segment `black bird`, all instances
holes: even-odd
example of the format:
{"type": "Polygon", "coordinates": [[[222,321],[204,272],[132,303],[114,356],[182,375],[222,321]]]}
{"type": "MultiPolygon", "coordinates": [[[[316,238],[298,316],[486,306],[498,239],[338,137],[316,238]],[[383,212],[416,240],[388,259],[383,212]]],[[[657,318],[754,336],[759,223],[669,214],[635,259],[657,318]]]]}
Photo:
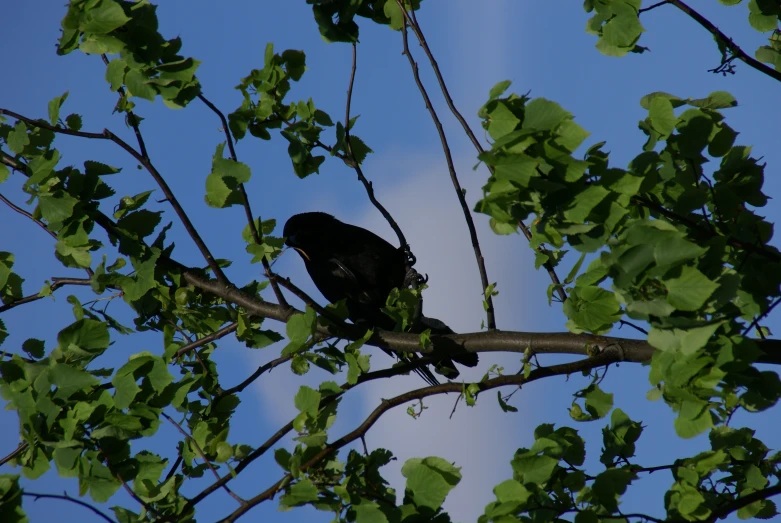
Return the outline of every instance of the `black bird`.
{"type": "MultiPolygon", "coordinates": [[[[299,252],[314,283],[328,301],[334,303],[344,299],[347,306],[349,318],[355,323],[392,331],[396,322],[381,311],[391,290],[404,287],[407,274],[405,252],[366,229],[341,222],[329,214],[317,212],[294,215],[286,222],[283,232],[287,245],[299,252]]],[[[440,321],[432,318],[421,317],[420,325],[416,326],[420,332],[428,327],[436,334],[446,334],[454,332],[440,321]]],[[[444,357],[435,364],[438,371],[450,379],[457,378],[458,372],[449,357],[444,357]]],[[[454,357],[459,363],[472,367],[477,365],[477,354],[464,352],[454,357]]],[[[420,368],[415,371],[430,384],[438,384],[437,380],[427,368],[420,368]]],[[[404,361],[418,358],[415,354],[406,356],[396,355],[404,361]]]]}

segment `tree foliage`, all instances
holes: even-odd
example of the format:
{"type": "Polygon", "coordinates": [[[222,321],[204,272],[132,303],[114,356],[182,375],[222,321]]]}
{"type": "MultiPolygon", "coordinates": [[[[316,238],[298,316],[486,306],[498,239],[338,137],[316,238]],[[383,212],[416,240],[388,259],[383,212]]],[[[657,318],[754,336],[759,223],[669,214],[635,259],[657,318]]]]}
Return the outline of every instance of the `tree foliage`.
{"type": "MultiPolygon", "coordinates": [[[[243,102],[226,116],[208,100],[196,75],[200,61],[181,55],[182,41],[160,34],[154,5],[144,1],[70,0],[57,50],[61,56],[80,51],[106,63],[105,79],[137,140],[133,145],[107,130],[96,132],[77,114],[66,114],[67,93],[50,101],[46,119],[0,108],[0,182],[21,175],[30,213],[4,200],[55,238],[54,256],[66,268],[84,271],[86,278],[53,278],[32,295],[12,252],[0,252],[0,312],[61,293],[62,287],[88,286],[98,299],[121,299],[134,318],[132,327],[72,295],[66,299],[74,317],[52,341],[29,337],[21,346],[2,346],[0,389],[8,407],[18,413],[20,445],[1,462],[18,467],[25,478],[36,479],[53,467],[65,478],[77,478],[79,495],[104,504],[122,488],[134,498],[134,507],[113,506],[113,521],[194,521],[200,501],[223,488],[238,501],[224,516],[232,522],[260,503],[278,502],[285,510],[307,505],[333,513],[335,521],[378,522],[451,521],[441,504],[461,479],[460,467],[435,456],[407,460],[402,469],[407,485],[400,499],[382,476],[393,449],[365,451],[354,445],[387,410],[445,392],[458,392],[468,406],[493,398],[489,391],[580,372],[589,377],[569,409],[574,423],[602,420],[601,470],[586,469],[586,441],[574,427],[537,426],[531,448],[519,448],[511,458],[513,476],[494,488],[496,499],[484,508],[483,522],[713,521],[730,514],[767,519],[778,514],[771,497],[781,493],[781,456],[756,439],[752,430],[729,425],[736,411],[763,412],[778,402],[781,382],[773,366],[781,364],[781,348],[764,321],[781,299],[781,252],[770,244],[774,226],[758,212],[770,199],[762,190],[765,166],[727,121],[737,100],[722,90],[697,99],[693,93],[652,92],[639,101],[648,114],[638,125],[648,139],[625,168],[612,165],[604,141],[582,150],[589,133],[556,101],[514,93],[510,81],[497,82],[479,112],[489,145],[478,140],[455,107],[416,16],[417,0],[307,0],[323,39],[357,49],[361,24],[382,24],[399,33],[414,76],[439,131],[476,250],[487,313],[485,333],[441,335],[367,331],[345,322],[342,306],[320,306],[270,267],[284,246],[275,221],[253,215],[245,185],[251,182],[252,167],[239,161],[233,142],[258,138],[286,146],[296,177],[311,176],[331,157],[356,170],[374,204],[380,205],[360,167],[372,150],[354,131],[349,104],[344,122],[320,110],[313,99],[291,100],[291,85],[306,73],[305,53],[266,46],[262,66],[238,81],[243,102]],[[475,212],[488,215],[496,234],[524,233],[536,255],[536,265],[553,276],[547,298],[562,305],[569,334],[521,333],[494,329],[491,285],[439,121],[407,43],[419,42],[451,110],[463,124],[489,174],[475,212]],[[225,126],[225,141],[217,145],[203,195],[209,207],[244,207],[248,261],[262,264],[264,279],[238,287],[223,272],[229,262],[212,254],[145,150],[142,120],[135,112],[137,99],[160,100],[173,109],[203,102],[225,126]],[[426,354],[457,345],[474,352],[505,351],[522,354],[521,367],[508,374],[494,367],[477,383],[444,383],[386,399],[354,430],[338,437],[331,432],[342,397],[367,382],[408,373],[415,363],[375,370],[367,355],[368,345],[426,354]],[[641,421],[613,406],[613,394],[600,388],[600,369],[621,361],[649,364],[650,400],[662,399],[676,415],[674,428],[681,439],[709,433],[710,449],[670,464],[638,465],[634,449],[644,430],[641,421]],[[299,415],[266,441],[235,442],[229,430],[243,390],[269,370],[288,362],[293,373],[347,371],[344,384],[327,378],[316,388],[302,386],[292,399],[299,415]],[[149,210],[151,191],[121,196],[111,186],[121,169],[96,161],[65,167],[57,146],[60,134],[114,143],[119,154],[129,154],[153,178],[204,259],[178,260],[162,212],[149,210]],[[266,348],[277,356],[232,389],[222,388],[213,354],[220,338],[231,335],[252,349],[266,348]],[[663,515],[628,513],[620,508],[621,497],[647,473],[667,469],[672,474],[663,515]],[[250,463],[273,450],[281,478],[243,500],[229,489],[250,463]],[[103,366],[114,339],[147,331],[159,341],[116,368],[103,366]],[[139,450],[136,442],[155,437],[162,423],[173,423],[181,434],[176,457],[139,450]],[[546,351],[580,355],[570,363],[541,366],[535,357],[546,351]],[[644,334],[642,341],[605,336],[618,324],[633,325],[644,334]],[[206,474],[216,479],[197,494],[184,496],[183,487],[206,474]],[[304,300],[304,312],[287,304],[285,291],[304,300]],[[566,256],[572,268],[562,281],[555,273],[566,256]],[[285,338],[268,326],[271,321],[285,322],[285,338]],[[278,442],[295,430],[292,449],[278,442]],[[274,301],[260,296],[269,287],[274,301]]],[[[773,32],[753,58],[687,3],[670,0],[644,7],[640,0],[586,0],[587,28],[600,52],[613,57],[642,52],[643,13],[653,9],[677,9],[713,35],[722,59],[713,72],[731,74],[736,60],[781,81],[778,2],[748,1],[748,23],[759,32],[773,32]]],[[[0,474],[0,520],[24,523],[24,495],[18,474],[0,474]]],[[[422,289],[403,289],[389,297],[388,310],[406,326],[422,289]]],[[[508,414],[516,410],[499,390],[499,404],[508,414]]],[[[0,322],[0,345],[14,327],[0,322]]],[[[403,244],[404,236],[381,205],[403,244]]]]}

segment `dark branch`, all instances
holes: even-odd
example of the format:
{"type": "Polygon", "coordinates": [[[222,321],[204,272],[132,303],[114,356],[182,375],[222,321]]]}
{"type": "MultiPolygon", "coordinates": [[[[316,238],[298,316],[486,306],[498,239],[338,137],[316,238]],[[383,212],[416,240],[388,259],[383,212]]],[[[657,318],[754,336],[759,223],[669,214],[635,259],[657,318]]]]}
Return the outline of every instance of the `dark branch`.
{"type": "Polygon", "coordinates": [[[10,453],[4,457],[0,459],[0,466],[1,466],[10,461],[26,450],[28,447],[28,442],[24,442],[20,443],[18,447],[10,453]]]}
{"type": "MultiPolygon", "coordinates": [[[[778,81],[781,81],[781,72],[757,60],[749,55],[744,51],[729,37],[720,30],[711,22],[681,0],[668,0],[667,3],[676,7],[694,20],[709,32],[731,52],[734,57],[742,61],[751,67],[778,81]]],[[[657,4],[648,8],[656,7],[661,4],[657,4]]]]}
{"type": "MultiPolygon", "coordinates": [[[[52,285],[49,287],[52,292],[63,286],[70,285],[88,286],[92,283],[90,279],[69,278],[52,278],[52,285]]],[[[11,309],[24,304],[36,301],[45,297],[45,296],[38,293],[27,296],[13,302],[0,306],[0,314],[11,309]]]]}
{"type": "MultiPolygon", "coordinates": [[[[186,439],[190,441],[215,477],[219,480],[220,476],[197,442],[183,427],[167,414],[161,411],[161,415],[167,419],[170,423],[174,425],[177,429],[186,439]]],[[[223,485],[223,489],[232,497],[242,505],[247,502],[231,491],[227,485],[223,485]]]]}
{"type": "MultiPolygon", "coordinates": [[[[229,150],[231,158],[234,162],[238,162],[233,140],[227,120],[224,114],[214,104],[201,94],[197,96],[207,107],[219,117],[229,150]]],[[[256,226],[249,199],[244,184],[240,182],[239,189],[242,199],[242,205],[245,211],[245,216],[254,242],[260,246],[263,242],[262,235],[256,226]]],[[[288,305],[276,282],[271,281],[271,285],[278,303],[284,306],[288,305]]],[[[271,269],[268,260],[263,256],[261,260],[266,275],[270,280],[271,269]]]]}
{"type": "MultiPolygon", "coordinates": [[[[218,481],[209,486],[188,501],[187,506],[193,507],[222,486],[233,479],[254,461],[262,456],[287,434],[292,430],[294,421],[292,420],[281,428],[237,465],[232,474],[227,474],[218,481]]],[[[348,383],[342,384],[340,393],[328,396],[321,401],[319,408],[322,408],[343,395],[348,391],[363,383],[379,379],[388,378],[409,372],[417,368],[431,363],[430,359],[425,357],[412,362],[396,365],[390,368],[360,375],[356,384],[352,385],[348,383]]],[[[275,360],[266,365],[273,364],[279,360],[275,360]]]]}
{"type": "Polygon", "coordinates": [[[407,57],[416,83],[437,130],[445,156],[452,184],[455,190],[466,221],[479,272],[485,300],[487,305],[486,310],[487,327],[492,330],[496,328],[495,316],[492,297],[488,291],[489,283],[485,266],[476,231],[469,207],[466,201],[464,191],[459,182],[446,136],[442,125],[419,75],[418,66],[411,54],[408,43],[407,30],[408,17],[401,1],[397,0],[399,7],[405,14],[405,21],[402,26],[403,52],[407,57]]]}
{"type": "Polygon", "coordinates": [[[193,350],[201,347],[207,344],[217,340],[237,330],[238,326],[238,322],[234,322],[209,335],[182,346],[174,353],[173,358],[177,358],[193,350]]]}
{"type": "Polygon", "coordinates": [[[217,280],[225,284],[229,283],[227,278],[183,209],[162,176],[148,159],[120,138],[107,129],[100,133],[94,133],[70,130],[65,128],[52,126],[42,120],[34,120],[9,110],[0,108],[0,115],[7,115],[24,122],[30,126],[42,128],[57,133],[85,138],[111,141],[118,145],[127,152],[148,171],[161,189],[185,228],[206,260],[217,280]]]}
{"type": "Polygon", "coordinates": [[[352,150],[350,136],[350,124],[351,102],[354,83],[357,67],[357,43],[352,43],[352,64],[350,78],[347,93],[345,115],[345,134],[346,156],[344,160],[353,167],[359,180],[363,185],[371,202],[378,210],[386,220],[394,231],[397,236],[401,249],[406,250],[410,248],[403,233],[398,225],[387,210],[376,198],[372,184],[365,176],[360,165],[355,159],[352,150]]]}
{"type": "MultiPolygon", "coordinates": [[[[383,401],[356,429],[328,445],[311,459],[299,467],[299,472],[304,472],[320,463],[335,452],[363,436],[385,412],[403,404],[431,396],[452,392],[457,393],[462,391],[463,383],[447,383],[414,390],[383,401]]],[[[585,371],[612,363],[615,356],[610,353],[616,351],[608,351],[597,357],[580,360],[576,362],[535,369],[530,374],[527,379],[522,375],[501,376],[482,382],[478,384],[481,392],[500,387],[511,385],[518,386],[547,377],[585,371]]],[[[231,523],[255,506],[270,499],[293,478],[288,474],[267,489],[251,499],[247,500],[247,504],[237,509],[227,517],[223,519],[221,523],[231,523]]]]}
{"type": "Polygon", "coordinates": [[[72,497],[65,493],[63,495],[51,494],[47,494],[24,491],[21,495],[35,498],[35,502],[39,499],[58,499],[68,501],[88,509],[109,523],[117,523],[103,512],[89,504],[78,499],[72,497]]]}
{"type": "MultiPolygon", "coordinates": [[[[781,482],[774,486],[766,488],[741,497],[721,508],[713,511],[710,517],[706,520],[706,523],[713,523],[746,506],[758,501],[767,499],[781,494],[781,482]]],[[[252,503],[251,500],[247,502],[252,503]]]]}

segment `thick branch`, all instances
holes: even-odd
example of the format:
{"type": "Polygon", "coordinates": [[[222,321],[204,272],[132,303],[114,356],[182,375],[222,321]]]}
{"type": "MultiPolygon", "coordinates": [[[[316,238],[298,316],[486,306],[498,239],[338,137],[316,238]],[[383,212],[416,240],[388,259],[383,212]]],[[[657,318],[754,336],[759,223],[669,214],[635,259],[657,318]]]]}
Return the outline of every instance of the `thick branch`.
{"type": "Polygon", "coordinates": [[[706,523],[713,523],[720,519],[724,518],[730,514],[754,502],[770,498],[781,494],[781,482],[774,486],[766,488],[741,497],[721,508],[713,511],[711,515],[706,521],[706,523]]]}
{"type": "Polygon", "coordinates": [[[52,126],[40,120],[34,120],[9,110],[0,108],[0,115],[8,115],[31,126],[46,129],[56,133],[92,139],[106,140],[114,142],[127,152],[148,171],[161,189],[185,228],[206,260],[210,268],[220,282],[227,284],[228,280],[202,239],[182,207],[161,175],[147,157],[137,151],[123,140],[107,129],[100,133],[93,133],[78,131],[52,126]]]}
{"type": "MultiPolygon", "coordinates": [[[[405,22],[402,26],[403,44],[403,53],[407,56],[414,78],[437,130],[445,156],[451,180],[455,190],[467,224],[473,249],[477,263],[486,304],[486,316],[488,329],[496,329],[495,317],[492,297],[488,290],[490,286],[485,265],[471,213],[465,198],[465,193],[459,182],[446,136],[442,125],[419,75],[418,66],[411,54],[408,44],[406,14],[405,22]]],[[[400,0],[396,0],[404,14],[406,12],[400,0]]]]}

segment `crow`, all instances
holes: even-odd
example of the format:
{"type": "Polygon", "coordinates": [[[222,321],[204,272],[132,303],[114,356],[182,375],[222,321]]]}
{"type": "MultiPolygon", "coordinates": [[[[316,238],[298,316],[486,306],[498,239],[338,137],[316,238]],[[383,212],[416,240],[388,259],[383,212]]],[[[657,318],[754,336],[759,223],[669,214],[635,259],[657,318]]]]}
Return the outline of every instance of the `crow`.
{"type": "MultiPolygon", "coordinates": [[[[382,311],[389,294],[393,288],[403,288],[407,282],[407,256],[403,249],[397,248],[368,230],[342,222],[328,214],[319,211],[293,215],[285,224],[283,232],[287,245],[299,253],[313,282],[327,300],[332,303],[345,299],[349,317],[355,324],[392,331],[397,323],[382,311]]],[[[456,378],[459,374],[450,357],[464,365],[472,367],[477,365],[478,359],[476,354],[464,351],[458,355],[448,354],[435,363],[435,369],[450,379],[456,378]]],[[[413,331],[421,332],[429,327],[435,335],[454,333],[442,322],[432,318],[421,317],[419,324],[412,327],[413,331]]],[[[430,384],[438,384],[437,380],[427,368],[420,368],[415,371],[430,384]]],[[[403,361],[410,361],[418,358],[416,354],[407,355],[395,354],[403,361]]]]}

